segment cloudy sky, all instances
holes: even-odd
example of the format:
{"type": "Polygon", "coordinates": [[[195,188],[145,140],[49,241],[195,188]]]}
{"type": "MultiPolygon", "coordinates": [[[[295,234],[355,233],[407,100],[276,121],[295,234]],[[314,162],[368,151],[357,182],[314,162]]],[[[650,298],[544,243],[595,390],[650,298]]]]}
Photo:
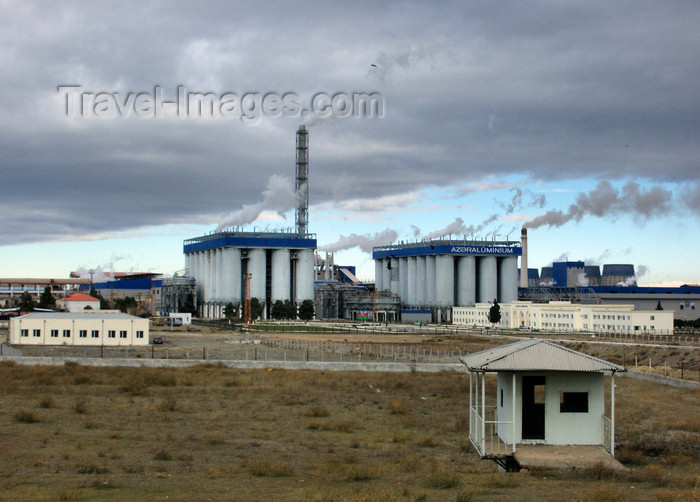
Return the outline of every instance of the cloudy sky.
{"type": "Polygon", "coordinates": [[[516,238],[522,225],[530,226],[530,266],[539,267],[564,258],[600,263],[633,263],[644,272],[639,283],[700,283],[700,176],[700,2],[596,1],[587,2],[522,2],[386,3],[266,2],[262,5],[224,2],[1,2],[0,15],[0,277],[67,276],[72,269],[93,268],[171,273],[183,268],[182,241],[228,225],[274,229],[292,226],[295,130],[306,123],[310,132],[310,230],[318,235],[319,248],[337,251],[336,262],[358,265],[360,277],[371,279],[374,271],[367,251],[373,245],[445,234],[492,239],[516,238]],[[326,118],[315,116],[311,105],[316,94],[375,93],[382,97],[381,117],[343,116],[342,99],[326,118]],[[180,93],[211,93],[217,113],[203,115],[156,101],[176,101],[180,93]],[[295,103],[276,114],[262,110],[262,95],[292,96],[295,103]]]}

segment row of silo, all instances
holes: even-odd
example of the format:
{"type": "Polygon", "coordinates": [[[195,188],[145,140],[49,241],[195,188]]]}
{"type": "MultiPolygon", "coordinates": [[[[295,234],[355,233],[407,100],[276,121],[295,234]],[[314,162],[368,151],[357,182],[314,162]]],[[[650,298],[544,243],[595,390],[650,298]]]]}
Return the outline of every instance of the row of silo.
{"type": "Polygon", "coordinates": [[[186,266],[190,275],[196,279],[201,300],[204,306],[203,316],[212,317],[220,317],[227,302],[238,306],[244,301],[244,274],[250,274],[250,296],[259,299],[261,303],[281,301],[292,301],[298,304],[305,300],[313,300],[314,292],[314,248],[295,249],[287,248],[239,247],[223,245],[218,247],[198,246],[206,249],[185,250],[186,266]]]}
{"type": "Polygon", "coordinates": [[[401,296],[403,305],[410,306],[467,306],[496,299],[503,303],[516,301],[518,293],[518,267],[517,256],[492,256],[437,254],[431,255],[405,256],[375,259],[375,287],[380,290],[386,289],[401,296]]]}

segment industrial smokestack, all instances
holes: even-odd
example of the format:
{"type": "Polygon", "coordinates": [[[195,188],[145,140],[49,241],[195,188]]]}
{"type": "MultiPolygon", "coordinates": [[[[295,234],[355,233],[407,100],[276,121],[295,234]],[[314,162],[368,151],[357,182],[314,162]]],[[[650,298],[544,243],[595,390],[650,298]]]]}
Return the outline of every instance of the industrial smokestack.
{"type": "Polygon", "coordinates": [[[521,263],[520,286],[522,288],[528,288],[528,274],[527,251],[527,230],[524,226],[521,230],[521,244],[522,248],[521,263]]]}
{"type": "Polygon", "coordinates": [[[297,233],[302,235],[307,233],[308,229],[308,144],[309,146],[308,131],[304,125],[300,125],[296,134],[296,195],[297,201],[295,219],[297,233]]]}

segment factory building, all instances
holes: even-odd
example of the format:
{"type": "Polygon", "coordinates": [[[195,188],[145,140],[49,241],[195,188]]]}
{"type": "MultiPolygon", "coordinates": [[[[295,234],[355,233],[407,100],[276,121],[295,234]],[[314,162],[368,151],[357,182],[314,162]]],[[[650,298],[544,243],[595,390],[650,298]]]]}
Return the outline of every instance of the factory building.
{"type": "Polygon", "coordinates": [[[474,241],[441,239],[428,241],[377,247],[372,250],[375,263],[375,286],[377,290],[388,290],[401,297],[402,309],[431,309],[434,321],[450,321],[452,306],[466,306],[489,301],[512,302],[518,299],[518,257],[521,253],[520,242],[474,241]]]}
{"type": "Polygon", "coordinates": [[[263,307],[264,316],[268,316],[270,307],[277,301],[291,301],[298,305],[305,300],[314,300],[315,254],[317,243],[315,235],[308,232],[308,203],[309,199],[308,180],[308,153],[309,143],[308,132],[305,126],[300,126],[296,134],[296,181],[295,185],[297,203],[295,217],[296,228],[289,231],[265,232],[246,232],[239,229],[229,229],[186,240],[183,249],[188,275],[195,278],[197,286],[196,295],[200,316],[208,318],[221,318],[228,302],[239,308],[245,301],[247,286],[250,298],[257,298],[263,307]]]}
{"type": "MultiPolygon", "coordinates": [[[[674,311],[637,310],[634,305],[581,304],[562,301],[555,301],[543,304],[526,301],[517,302],[500,304],[501,312],[501,320],[495,327],[507,329],[528,329],[546,332],[576,332],[642,334],[658,334],[669,335],[673,334],[674,311]]],[[[487,303],[481,303],[470,307],[457,307],[453,309],[454,323],[466,326],[491,327],[489,320],[489,312],[492,305],[487,303]]]]}
{"type": "Polygon", "coordinates": [[[223,231],[184,241],[186,265],[190,275],[195,278],[197,286],[197,298],[201,299],[200,316],[208,318],[221,318],[226,304],[231,303],[238,308],[245,299],[245,276],[250,275],[250,298],[257,298],[264,307],[264,312],[277,301],[292,301],[297,305],[303,301],[314,299],[314,258],[317,238],[312,234],[299,234],[295,233],[223,231]]]}

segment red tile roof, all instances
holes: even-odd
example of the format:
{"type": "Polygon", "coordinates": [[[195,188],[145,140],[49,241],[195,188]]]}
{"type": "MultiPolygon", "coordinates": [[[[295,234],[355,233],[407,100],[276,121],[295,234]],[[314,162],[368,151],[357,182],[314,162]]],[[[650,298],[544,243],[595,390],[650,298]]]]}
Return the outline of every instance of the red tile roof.
{"type": "Polygon", "coordinates": [[[90,301],[94,302],[95,301],[99,302],[99,299],[93,297],[87,294],[81,293],[74,293],[65,298],[65,301],[90,301]]]}

